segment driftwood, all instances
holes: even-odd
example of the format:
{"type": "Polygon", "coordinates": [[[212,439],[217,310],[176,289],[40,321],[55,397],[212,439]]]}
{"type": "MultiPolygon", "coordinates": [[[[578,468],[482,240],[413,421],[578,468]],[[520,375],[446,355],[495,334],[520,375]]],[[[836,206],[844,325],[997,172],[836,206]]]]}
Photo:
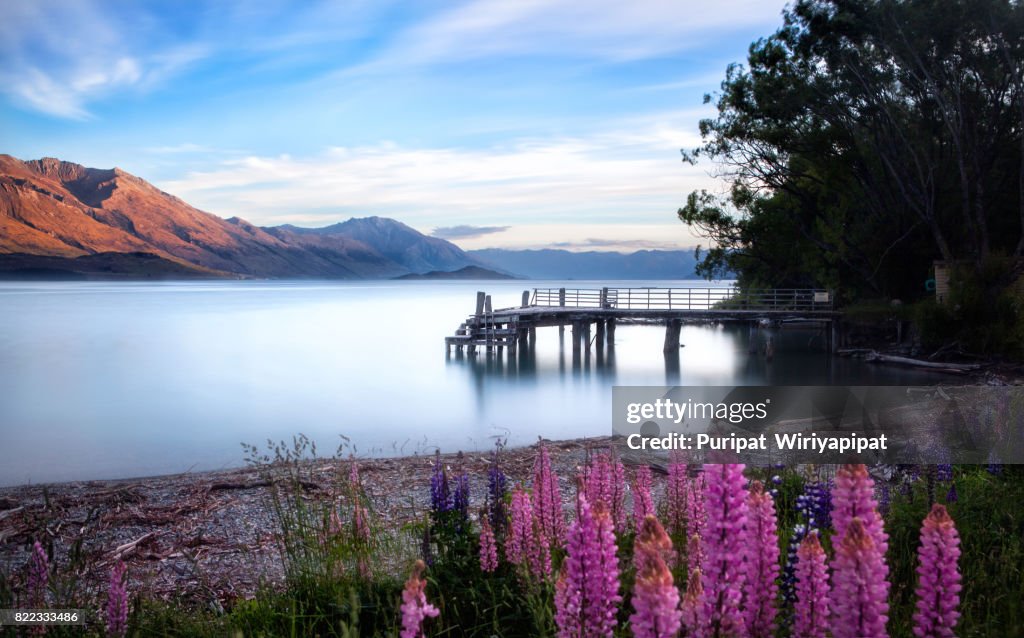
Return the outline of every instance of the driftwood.
{"type": "Polygon", "coordinates": [[[0,522],[11,516],[20,512],[24,510],[24,506],[20,506],[15,508],[2,511],[0,511],[0,522]]]}
{"type": "Polygon", "coordinates": [[[866,361],[898,364],[929,369],[938,371],[956,373],[963,373],[980,369],[980,364],[966,364],[948,363],[927,361],[892,355],[887,355],[873,351],[864,356],[866,361]]]}
{"type": "MultiPolygon", "coordinates": [[[[242,490],[252,489],[272,486],[272,482],[265,480],[259,480],[250,482],[217,482],[210,485],[207,491],[219,491],[242,490]]],[[[297,482],[305,491],[314,491],[322,489],[320,484],[310,481],[301,480],[297,482]]]]}
{"type": "Polygon", "coordinates": [[[119,546],[113,551],[113,555],[114,559],[122,558],[126,555],[132,552],[141,544],[155,537],[158,532],[151,531],[132,541],[119,546]]]}

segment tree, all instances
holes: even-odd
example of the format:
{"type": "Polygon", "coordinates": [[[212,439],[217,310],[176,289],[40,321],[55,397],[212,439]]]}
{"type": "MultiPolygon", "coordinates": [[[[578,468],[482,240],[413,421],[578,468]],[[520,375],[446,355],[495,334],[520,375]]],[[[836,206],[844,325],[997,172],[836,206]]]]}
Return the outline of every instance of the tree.
{"type": "Polygon", "coordinates": [[[684,160],[714,159],[731,184],[730,197],[723,199],[693,192],[677,215],[713,242],[699,268],[708,277],[731,268],[745,282],[776,285],[812,282],[842,289],[849,295],[872,293],[902,296],[920,291],[933,259],[965,262],[980,268],[994,253],[1012,256],[1019,264],[1024,249],[1024,4],[1010,0],[798,0],[784,15],[784,24],[774,35],[751,44],[747,67],[730,65],[717,97],[717,117],[701,121],[702,146],[684,155],[684,160]]]}

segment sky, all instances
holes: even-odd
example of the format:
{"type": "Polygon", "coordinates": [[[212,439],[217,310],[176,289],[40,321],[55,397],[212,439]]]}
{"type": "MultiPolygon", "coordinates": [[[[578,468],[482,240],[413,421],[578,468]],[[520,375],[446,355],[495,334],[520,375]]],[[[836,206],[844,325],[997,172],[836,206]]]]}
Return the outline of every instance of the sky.
{"type": "Polygon", "coordinates": [[[486,247],[621,250],[690,247],[700,242],[674,215],[694,189],[727,190],[713,164],[684,165],[679,152],[699,144],[698,121],[714,113],[702,96],[717,89],[730,62],[744,62],[749,44],[780,27],[783,3],[770,0],[587,0],[352,1],[306,2],[231,0],[200,2],[117,0],[36,0],[6,3],[0,27],[0,151],[22,159],[54,157],[98,168],[120,167],[199,208],[223,217],[239,216],[259,225],[323,226],[356,216],[385,215],[469,249],[486,247]]]}

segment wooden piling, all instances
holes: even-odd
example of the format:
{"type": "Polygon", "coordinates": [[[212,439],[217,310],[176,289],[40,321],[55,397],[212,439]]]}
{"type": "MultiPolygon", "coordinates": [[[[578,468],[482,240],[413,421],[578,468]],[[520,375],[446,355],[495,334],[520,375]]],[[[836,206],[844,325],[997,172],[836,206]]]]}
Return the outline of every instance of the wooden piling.
{"type": "Polygon", "coordinates": [[[482,291],[477,292],[475,315],[479,317],[483,313],[485,301],[486,293],[482,291]]]}
{"type": "Polygon", "coordinates": [[[574,321],[572,324],[572,349],[574,356],[578,356],[581,350],[582,332],[582,322],[578,321],[574,321]]]}
{"type": "Polygon", "coordinates": [[[587,321],[582,325],[584,326],[583,331],[584,344],[585,352],[589,353],[591,349],[591,323],[587,321]]]}
{"type": "Polygon", "coordinates": [[[680,345],[680,341],[681,321],[677,319],[669,319],[666,323],[666,332],[663,350],[666,353],[679,350],[680,345]]]}
{"type": "Polygon", "coordinates": [[[530,292],[529,290],[524,290],[522,294],[522,298],[521,305],[522,308],[526,308],[529,306],[530,292]]]}
{"type": "Polygon", "coordinates": [[[566,288],[559,288],[559,307],[565,307],[566,292],[566,288]]]}
{"type": "Polygon", "coordinates": [[[606,323],[606,336],[607,344],[610,349],[614,347],[615,339],[615,334],[616,322],[615,318],[609,318],[606,323]]]}

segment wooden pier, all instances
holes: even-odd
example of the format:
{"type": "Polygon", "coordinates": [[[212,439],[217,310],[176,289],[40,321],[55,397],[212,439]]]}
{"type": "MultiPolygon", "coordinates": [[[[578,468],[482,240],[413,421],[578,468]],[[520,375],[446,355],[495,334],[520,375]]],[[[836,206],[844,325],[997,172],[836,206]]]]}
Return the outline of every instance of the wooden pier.
{"type": "Polygon", "coordinates": [[[777,289],[741,291],[731,287],[681,288],[605,288],[595,289],[537,288],[523,292],[521,306],[493,310],[490,296],[483,292],[477,292],[475,312],[461,324],[454,335],[445,338],[446,351],[474,355],[478,348],[500,355],[506,348],[510,355],[535,340],[537,328],[557,326],[561,335],[570,326],[573,353],[614,346],[614,335],[617,323],[656,323],[665,325],[664,352],[678,350],[681,326],[686,323],[748,322],[752,332],[763,323],[805,323],[821,325],[825,332],[828,349],[834,352],[839,346],[839,314],[834,307],[834,297],[829,291],[809,289],[777,289]]]}

